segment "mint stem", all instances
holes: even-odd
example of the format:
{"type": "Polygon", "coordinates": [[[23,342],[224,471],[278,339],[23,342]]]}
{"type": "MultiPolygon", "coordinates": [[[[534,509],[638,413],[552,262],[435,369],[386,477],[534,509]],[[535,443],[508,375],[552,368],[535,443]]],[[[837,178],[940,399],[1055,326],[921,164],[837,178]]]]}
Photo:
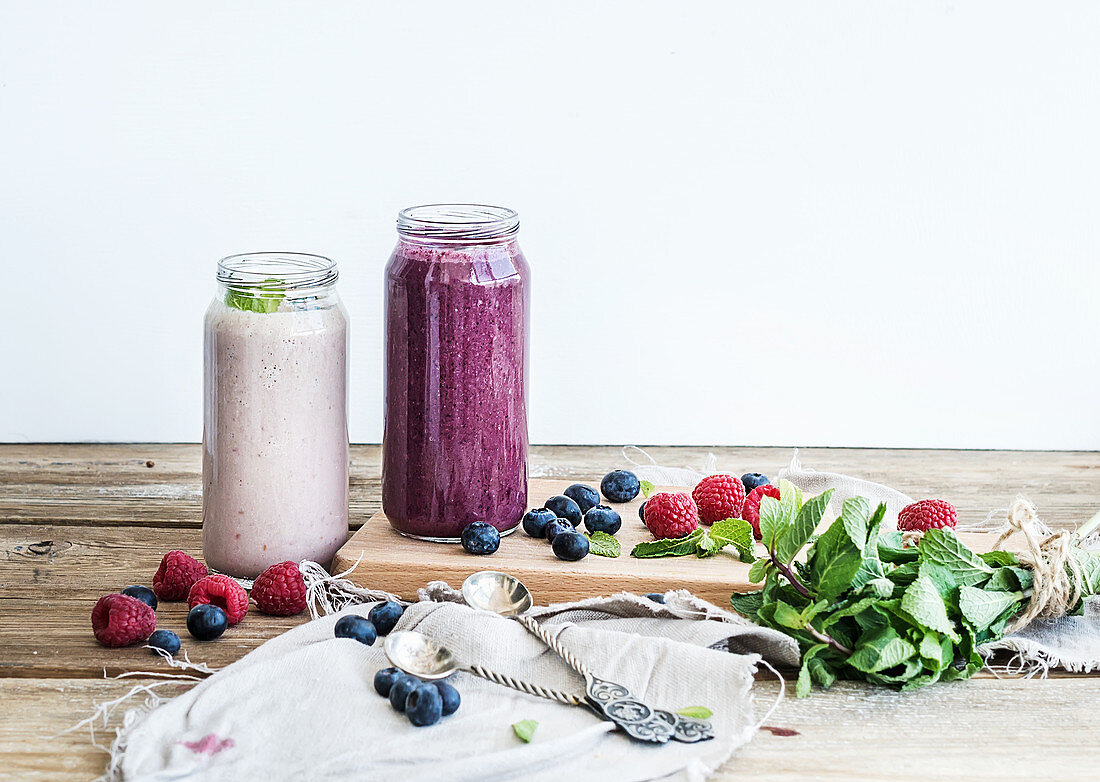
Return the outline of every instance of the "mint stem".
{"type": "MultiPolygon", "coordinates": [[[[801,596],[810,598],[810,591],[796,576],[790,566],[781,562],[776,553],[774,544],[768,549],[769,557],[779,573],[787,579],[801,596]]],[[[807,621],[804,628],[817,640],[821,643],[825,643],[839,652],[849,656],[854,652],[830,636],[816,629],[807,621]]]]}
{"type": "Polygon", "coordinates": [[[768,551],[770,559],[777,569],[780,574],[782,574],[803,597],[810,597],[810,590],[798,580],[790,566],[781,562],[778,558],[773,544],[768,551]]]}

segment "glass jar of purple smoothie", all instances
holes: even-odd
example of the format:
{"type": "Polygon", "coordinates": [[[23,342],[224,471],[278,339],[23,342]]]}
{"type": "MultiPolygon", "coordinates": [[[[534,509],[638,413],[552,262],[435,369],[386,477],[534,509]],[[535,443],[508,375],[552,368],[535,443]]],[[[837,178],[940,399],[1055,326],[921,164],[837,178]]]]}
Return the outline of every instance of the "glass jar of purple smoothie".
{"type": "Polygon", "coordinates": [[[459,204],[418,206],[401,211],[397,223],[399,240],[386,268],[386,381],[382,492],[383,509],[394,529],[409,537],[450,542],[458,539],[463,528],[474,521],[485,521],[505,533],[516,528],[527,506],[527,404],[529,333],[529,268],[516,240],[520,219],[515,211],[499,207],[459,204]]]}

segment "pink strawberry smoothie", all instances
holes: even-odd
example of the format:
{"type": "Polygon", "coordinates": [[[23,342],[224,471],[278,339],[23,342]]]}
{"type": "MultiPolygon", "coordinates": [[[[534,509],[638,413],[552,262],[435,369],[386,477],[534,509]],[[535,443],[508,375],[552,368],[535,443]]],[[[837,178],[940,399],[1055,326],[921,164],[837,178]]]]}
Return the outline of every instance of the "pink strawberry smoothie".
{"type": "Polygon", "coordinates": [[[346,313],[338,300],[307,309],[297,309],[284,301],[275,312],[254,312],[234,308],[216,299],[207,311],[205,322],[205,393],[207,397],[203,441],[203,544],[205,560],[212,569],[240,577],[255,577],[269,565],[283,561],[309,559],[326,565],[348,536],[348,438],[346,420],[346,353],[348,334],[346,313]]]}

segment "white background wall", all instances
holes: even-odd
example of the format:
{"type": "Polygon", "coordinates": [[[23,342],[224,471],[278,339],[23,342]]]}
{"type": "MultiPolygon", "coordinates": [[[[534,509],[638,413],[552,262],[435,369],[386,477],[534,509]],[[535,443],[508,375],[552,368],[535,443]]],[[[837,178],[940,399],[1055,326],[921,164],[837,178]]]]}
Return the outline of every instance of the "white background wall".
{"type": "Polygon", "coordinates": [[[330,255],[343,267],[340,286],[353,320],[351,435],[358,442],[381,437],[381,282],[398,208],[417,203],[460,200],[507,204],[522,212],[521,240],[534,269],[532,439],[537,442],[860,445],[1049,448],[1100,448],[1100,6],[1094,3],[936,2],[376,2],[2,2],[0,11],[0,440],[198,440],[201,434],[201,316],[213,291],[214,264],[223,254],[260,249],[298,249],[330,255]]]}

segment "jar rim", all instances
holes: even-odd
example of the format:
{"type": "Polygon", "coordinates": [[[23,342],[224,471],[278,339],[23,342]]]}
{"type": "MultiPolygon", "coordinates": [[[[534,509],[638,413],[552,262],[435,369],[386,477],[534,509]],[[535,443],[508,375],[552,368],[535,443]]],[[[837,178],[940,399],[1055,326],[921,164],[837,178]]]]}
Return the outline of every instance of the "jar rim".
{"type": "Polygon", "coordinates": [[[324,256],[308,253],[289,251],[263,251],[235,254],[222,258],[217,265],[217,282],[234,288],[250,289],[262,286],[267,290],[296,290],[321,287],[332,285],[339,278],[336,262],[324,256]]]}
{"type": "Polygon", "coordinates": [[[397,232],[403,237],[436,241],[463,241],[472,242],[497,241],[513,236],[519,230],[519,215],[515,210],[505,207],[480,204],[444,203],[414,206],[401,210],[397,218],[397,232]]]}

